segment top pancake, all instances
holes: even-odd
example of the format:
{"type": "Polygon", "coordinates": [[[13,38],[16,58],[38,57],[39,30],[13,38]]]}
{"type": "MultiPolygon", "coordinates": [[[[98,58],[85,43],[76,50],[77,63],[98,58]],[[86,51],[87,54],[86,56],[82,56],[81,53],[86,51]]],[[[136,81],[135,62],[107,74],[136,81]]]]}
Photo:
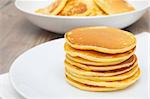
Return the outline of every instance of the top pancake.
{"type": "Polygon", "coordinates": [[[68,0],[55,0],[55,1],[51,3],[48,7],[42,9],[38,9],[36,12],[38,13],[50,15],[57,15],[65,6],[68,0]]]}
{"type": "Polygon", "coordinates": [[[65,38],[68,44],[72,47],[77,49],[86,50],[94,50],[100,52],[112,54],[121,53],[128,51],[132,49],[136,46],[136,39],[133,34],[132,34],[129,32],[121,30],[116,28],[108,27],[87,27],[83,28],[80,28],[74,29],[69,32],[65,34],[65,38]]]}
{"type": "Polygon", "coordinates": [[[110,15],[110,14],[114,14],[128,12],[135,10],[133,7],[124,0],[95,0],[96,4],[102,9],[105,11],[104,12],[110,15]]]}

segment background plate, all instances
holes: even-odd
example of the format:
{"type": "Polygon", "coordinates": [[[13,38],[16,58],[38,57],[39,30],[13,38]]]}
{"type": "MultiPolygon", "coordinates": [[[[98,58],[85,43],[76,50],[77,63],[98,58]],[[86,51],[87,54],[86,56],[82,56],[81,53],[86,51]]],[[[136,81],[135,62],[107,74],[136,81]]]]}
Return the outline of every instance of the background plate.
{"type": "Polygon", "coordinates": [[[44,29],[54,32],[63,34],[74,28],[80,27],[95,26],[108,26],[120,28],[124,28],[132,24],[138,20],[146,11],[149,7],[148,0],[127,0],[130,4],[134,6],[136,10],[134,11],[129,12],[125,13],[116,14],[105,16],[82,16],[78,17],[74,16],[54,16],[46,15],[35,13],[36,10],[47,6],[51,3],[52,0],[16,0],[15,4],[16,8],[20,10],[32,23],[44,29]]]}

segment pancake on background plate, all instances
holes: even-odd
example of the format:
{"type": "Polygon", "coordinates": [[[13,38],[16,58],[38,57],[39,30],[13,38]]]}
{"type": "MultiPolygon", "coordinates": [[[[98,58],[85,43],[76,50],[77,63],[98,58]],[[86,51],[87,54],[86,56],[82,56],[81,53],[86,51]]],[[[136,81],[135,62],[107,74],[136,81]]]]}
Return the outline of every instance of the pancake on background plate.
{"type": "Polygon", "coordinates": [[[133,11],[135,10],[134,7],[133,7],[128,3],[124,0],[94,0],[98,6],[102,9],[103,9],[104,12],[108,14],[108,15],[121,13],[133,11]]]}
{"type": "Polygon", "coordinates": [[[136,47],[136,39],[133,34],[129,32],[121,30],[116,28],[108,27],[102,26],[104,27],[87,27],[74,29],[70,31],[65,34],[65,39],[66,41],[64,45],[64,49],[66,53],[66,58],[64,62],[65,66],[65,71],[67,82],[72,85],[80,89],[90,91],[112,91],[117,90],[124,89],[128,87],[137,81],[140,76],[141,73],[138,65],[138,61],[136,55],[134,54],[136,47]]]}
{"type": "Polygon", "coordinates": [[[113,14],[120,13],[129,12],[134,10],[134,8],[129,4],[125,1],[123,0],[53,0],[53,1],[48,7],[37,10],[36,13],[39,13],[48,15],[65,16],[100,16],[113,14]]]}
{"type": "Polygon", "coordinates": [[[56,0],[52,2],[48,7],[40,9],[39,9],[35,12],[38,13],[49,15],[57,15],[65,6],[68,0],[56,0]]]}
{"type": "Polygon", "coordinates": [[[67,4],[66,5],[59,14],[59,15],[64,16],[82,16],[97,15],[104,15],[104,12],[97,6],[93,0],[68,0],[67,4]]]}

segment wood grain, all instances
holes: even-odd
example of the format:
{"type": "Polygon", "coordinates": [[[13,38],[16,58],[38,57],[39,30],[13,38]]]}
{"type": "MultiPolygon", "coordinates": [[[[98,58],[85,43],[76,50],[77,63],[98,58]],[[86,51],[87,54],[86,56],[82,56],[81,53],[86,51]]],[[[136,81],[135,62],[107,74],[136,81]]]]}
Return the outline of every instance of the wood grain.
{"type": "MultiPolygon", "coordinates": [[[[58,34],[46,31],[39,28],[30,23],[14,6],[12,3],[0,9],[0,73],[3,73],[8,72],[9,69],[12,63],[20,54],[33,47],[44,42],[45,42],[58,38],[63,37],[63,35],[58,34]]],[[[136,34],[140,33],[145,31],[150,32],[149,21],[150,14],[147,12],[139,21],[129,27],[124,30],[126,30],[130,31],[136,34]]]]}

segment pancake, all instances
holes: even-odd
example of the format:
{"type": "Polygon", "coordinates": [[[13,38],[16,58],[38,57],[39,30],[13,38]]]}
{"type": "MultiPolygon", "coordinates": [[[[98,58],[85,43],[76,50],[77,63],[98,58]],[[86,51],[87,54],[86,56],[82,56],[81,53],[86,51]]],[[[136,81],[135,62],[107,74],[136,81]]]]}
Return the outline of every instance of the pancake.
{"type": "Polygon", "coordinates": [[[140,70],[139,69],[137,77],[134,78],[136,79],[132,79],[130,83],[130,85],[128,82],[128,86],[120,87],[113,87],[99,86],[85,85],[87,84],[79,83],[79,82],[74,80],[67,76],[66,77],[67,82],[71,85],[82,90],[90,91],[99,92],[112,91],[114,91],[124,89],[128,87],[132,84],[139,78],[140,74],[140,70]]]}
{"type": "Polygon", "coordinates": [[[119,53],[123,53],[128,51],[134,48],[136,44],[136,39],[133,34],[132,34],[129,32],[121,30],[116,28],[102,26],[100,27],[90,27],[80,28],[74,29],[66,33],[65,36],[66,42],[72,47],[76,49],[87,50],[92,50],[105,53],[114,54],[119,53]]]}
{"type": "Polygon", "coordinates": [[[63,10],[59,13],[59,15],[64,16],[89,16],[90,14],[97,15],[102,15],[105,13],[99,8],[98,7],[93,0],[68,0],[67,4],[66,5],[63,10]]]}
{"type": "Polygon", "coordinates": [[[65,6],[68,0],[54,0],[54,2],[52,2],[48,7],[41,9],[39,9],[35,12],[38,13],[49,15],[57,15],[65,6]]]}
{"type": "Polygon", "coordinates": [[[132,64],[136,62],[137,64],[137,59],[135,55],[132,56],[127,60],[119,64],[113,65],[107,65],[103,66],[99,65],[101,66],[88,65],[82,64],[74,61],[66,57],[65,61],[69,63],[70,64],[85,70],[90,71],[105,71],[114,70],[122,68],[128,67],[132,65],[134,65],[132,64]]]}
{"type": "Polygon", "coordinates": [[[124,61],[124,60],[113,62],[96,62],[85,59],[81,58],[77,56],[74,57],[68,54],[66,54],[66,58],[74,61],[82,64],[88,65],[101,66],[113,65],[118,64],[124,61]]]}
{"type": "Polygon", "coordinates": [[[98,86],[113,87],[124,87],[128,86],[132,84],[139,78],[140,74],[140,70],[139,70],[131,77],[123,80],[115,81],[110,81],[112,82],[108,81],[93,81],[85,79],[80,78],[73,76],[66,72],[66,74],[67,76],[75,81],[78,81],[80,83],[93,86],[98,86]]]}
{"type": "Polygon", "coordinates": [[[103,10],[98,7],[96,6],[98,5],[94,5],[94,7],[92,8],[89,16],[98,16],[107,15],[107,14],[103,12],[103,10]]]}
{"type": "Polygon", "coordinates": [[[101,86],[91,86],[84,84],[78,82],[73,80],[70,78],[66,76],[66,79],[69,84],[73,86],[82,90],[90,91],[99,92],[112,91],[119,90],[120,89],[124,89],[122,88],[113,88],[101,86]]]}
{"type": "Polygon", "coordinates": [[[71,46],[66,43],[65,42],[64,48],[65,52],[70,55],[72,56],[76,56],[89,60],[97,62],[115,62],[120,61],[118,62],[123,61],[124,61],[131,57],[134,53],[135,49],[136,48],[129,50],[131,51],[124,52],[126,53],[112,54],[107,54],[94,51],[84,50],[80,50],[72,48],[71,46]]]}
{"type": "Polygon", "coordinates": [[[126,68],[116,69],[118,70],[106,71],[90,71],[84,70],[73,65],[72,65],[65,61],[64,63],[65,65],[66,70],[72,73],[74,73],[79,75],[88,76],[92,76],[90,77],[95,76],[105,76],[103,77],[109,76],[113,76],[121,74],[129,71],[135,67],[136,65],[137,67],[137,62],[136,62],[131,66],[126,68]]]}
{"type": "Polygon", "coordinates": [[[82,2],[80,1],[82,0],[68,0],[67,4],[66,5],[63,10],[59,13],[59,15],[64,16],[88,16],[90,14],[90,10],[88,9],[88,5],[86,3],[82,2]]]}
{"type": "Polygon", "coordinates": [[[79,78],[90,80],[95,81],[110,81],[123,80],[128,78],[134,75],[138,70],[138,66],[135,67],[131,70],[125,73],[119,75],[113,76],[104,77],[100,77],[92,76],[94,77],[89,76],[77,75],[79,74],[72,73],[66,70],[67,74],[68,72],[69,74],[79,78]]]}
{"type": "Polygon", "coordinates": [[[106,15],[106,13],[100,8],[99,8],[95,2],[96,1],[90,0],[82,0],[80,1],[84,2],[88,4],[88,8],[90,9],[90,15],[88,16],[93,16],[102,15],[106,15]]]}
{"type": "Polygon", "coordinates": [[[112,0],[114,1],[110,0],[94,0],[99,7],[104,10],[104,12],[110,15],[112,14],[116,14],[121,13],[134,11],[135,10],[134,7],[133,7],[128,3],[124,0],[112,0]]]}

